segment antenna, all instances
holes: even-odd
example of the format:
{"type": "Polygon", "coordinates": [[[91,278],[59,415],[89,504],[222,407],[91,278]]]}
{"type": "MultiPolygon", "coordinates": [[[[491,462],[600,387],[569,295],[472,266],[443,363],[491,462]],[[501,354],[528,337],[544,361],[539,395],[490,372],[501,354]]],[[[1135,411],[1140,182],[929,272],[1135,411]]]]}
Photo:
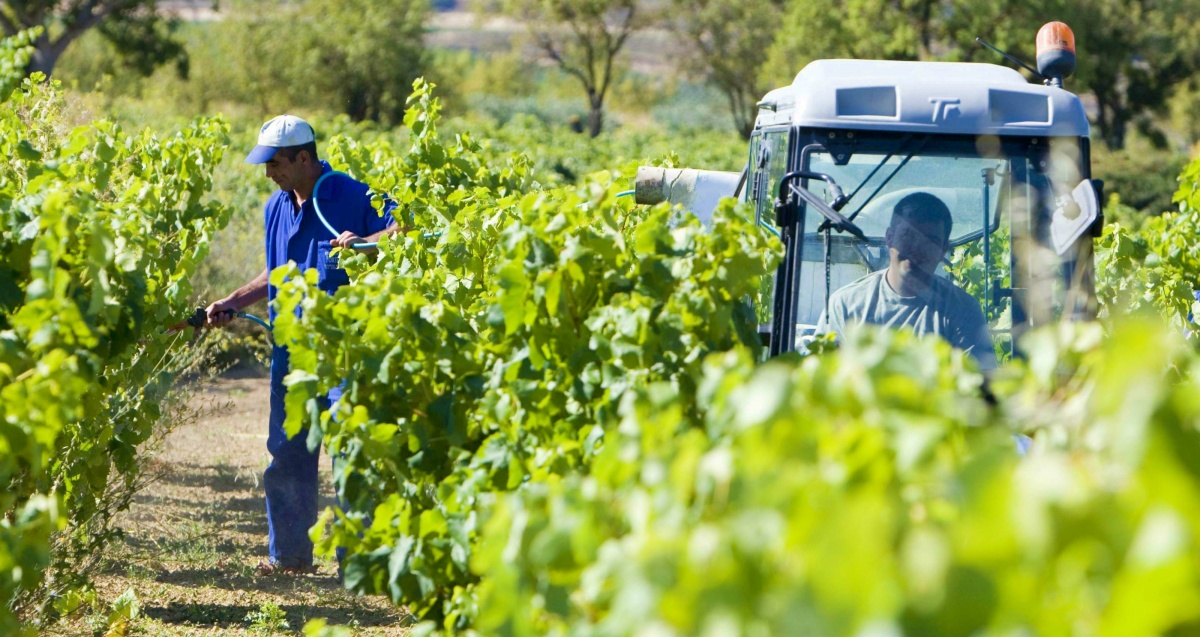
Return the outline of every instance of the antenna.
{"type": "Polygon", "coordinates": [[[975,42],[999,54],[1014,64],[1028,71],[1038,78],[1044,80],[1048,79],[1042,73],[1023,61],[991,44],[981,38],[977,37],[975,42]]]}

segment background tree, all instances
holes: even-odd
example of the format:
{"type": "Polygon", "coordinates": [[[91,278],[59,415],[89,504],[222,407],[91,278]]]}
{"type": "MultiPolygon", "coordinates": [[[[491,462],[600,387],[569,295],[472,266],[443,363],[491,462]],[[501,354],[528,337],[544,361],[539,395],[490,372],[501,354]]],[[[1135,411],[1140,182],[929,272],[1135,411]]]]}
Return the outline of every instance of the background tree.
{"type": "Polygon", "coordinates": [[[423,73],[426,63],[423,39],[430,8],[428,0],[305,0],[300,21],[309,25],[305,57],[306,65],[301,71],[313,94],[312,99],[329,101],[328,109],[343,111],[356,121],[368,120],[398,123],[403,120],[406,99],[411,91],[413,81],[423,73]]]}
{"type": "Polygon", "coordinates": [[[34,54],[26,69],[27,73],[38,71],[50,75],[59,58],[69,45],[90,29],[100,26],[100,32],[117,47],[129,67],[146,76],[160,64],[174,60],[181,75],[187,74],[187,58],[182,44],[173,35],[177,23],[158,14],[155,0],[2,0],[0,4],[0,28],[6,37],[34,27],[44,27],[34,43],[34,54]]]}
{"type": "Polygon", "coordinates": [[[616,59],[632,34],[648,25],[650,16],[637,0],[503,0],[502,10],[525,24],[538,49],[568,74],[578,79],[586,93],[589,107],[588,132],[593,137],[597,137],[603,128],[604,102],[616,72],[616,59]]]}
{"type": "Polygon", "coordinates": [[[757,112],[756,103],[773,86],[764,79],[762,69],[766,62],[783,14],[783,0],[672,0],[673,11],[668,24],[684,44],[689,53],[680,57],[684,72],[703,78],[726,96],[736,129],[747,139],[752,133],[757,112]]]}
{"type": "Polygon", "coordinates": [[[1175,134],[1175,140],[1177,147],[1189,149],[1188,155],[1193,157],[1200,154],[1200,146],[1197,142],[1200,138],[1200,118],[1196,117],[1200,110],[1200,73],[1176,89],[1175,95],[1170,101],[1170,125],[1175,134]]]}
{"type": "Polygon", "coordinates": [[[1200,3],[1195,0],[1061,0],[1060,19],[1071,26],[1077,38],[1078,69],[1073,80],[1079,90],[1087,90],[1095,96],[1097,110],[1094,121],[1100,136],[1109,148],[1116,150],[1124,147],[1131,127],[1145,134],[1157,147],[1166,146],[1166,140],[1156,121],[1166,113],[1171,95],[1182,88],[1200,71],[1200,3]]]}
{"type": "Polygon", "coordinates": [[[941,24],[942,12],[932,10],[930,4],[936,0],[832,0],[822,3],[794,3],[782,19],[781,32],[787,36],[777,38],[768,55],[768,62],[764,71],[773,87],[789,82],[800,69],[810,61],[826,58],[848,58],[905,60],[928,59],[941,24]]]}

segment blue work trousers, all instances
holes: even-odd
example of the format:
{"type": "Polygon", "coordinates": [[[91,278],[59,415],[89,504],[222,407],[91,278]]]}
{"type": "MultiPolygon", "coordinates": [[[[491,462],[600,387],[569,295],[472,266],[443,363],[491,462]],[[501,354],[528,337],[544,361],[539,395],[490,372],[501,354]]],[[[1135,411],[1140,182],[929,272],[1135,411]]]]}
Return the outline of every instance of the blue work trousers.
{"type": "MultiPolygon", "coordinates": [[[[304,430],[289,440],[284,428],[285,412],[285,388],[282,381],[288,370],[288,358],[286,348],[276,347],[273,353],[271,366],[270,411],[267,447],[272,459],[263,476],[267,510],[269,537],[269,556],[272,561],[288,567],[307,567],[313,563],[313,544],[309,536],[309,530],[316,522],[318,515],[318,465],[320,449],[310,450],[307,445],[308,431],[304,430]]],[[[330,402],[323,397],[321,408],[327,408],[330,402]]],[[[340,390],[336,390],[328,397],[336,400],[335,392],[340,395],[340,390]]]]}

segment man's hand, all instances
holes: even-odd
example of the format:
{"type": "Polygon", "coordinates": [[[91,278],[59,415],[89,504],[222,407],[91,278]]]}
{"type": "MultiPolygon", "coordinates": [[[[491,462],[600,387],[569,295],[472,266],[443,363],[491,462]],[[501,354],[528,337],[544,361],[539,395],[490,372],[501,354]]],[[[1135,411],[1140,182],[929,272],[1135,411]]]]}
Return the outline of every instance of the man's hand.
{"type": "Polygon", "coordinates": [[[344,231],[336,238],[330,241],[331,246],[343,248],[351,248],[355,245],[361,243],[366,243],[366,240],[350,231],[344,231]]]}
{"type": "Polygon", "coordinates": [[[211,304],[206,308],[207,322],[207,326],[212,327],[225,327],[235,318],[239,308],[235,306],[227,300],[221,300],[211,304]]]}

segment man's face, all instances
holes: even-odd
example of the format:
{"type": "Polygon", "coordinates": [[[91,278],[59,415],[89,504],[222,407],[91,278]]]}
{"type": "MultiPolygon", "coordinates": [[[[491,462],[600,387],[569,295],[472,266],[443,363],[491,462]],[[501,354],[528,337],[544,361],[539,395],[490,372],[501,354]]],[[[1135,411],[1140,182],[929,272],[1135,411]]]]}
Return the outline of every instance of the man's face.
{"type": "Polygon", "coordinates": [[[931,275],[947,252],[946,229],[941,221],[910,220],[903,218],[896,218],[885,234],[885,240],[890,250],[892,262],[906,272],[913,271],[931,275]]]}
{"type": "Polygon", "coordinates": [[[267,177],[277,184],[280,189],[286,191],[293,191],[306,172],[308,154],[302,151],[296,155],[294,160],[288,159],[283,152],[278,152],[264,164],[267,177]]]}

